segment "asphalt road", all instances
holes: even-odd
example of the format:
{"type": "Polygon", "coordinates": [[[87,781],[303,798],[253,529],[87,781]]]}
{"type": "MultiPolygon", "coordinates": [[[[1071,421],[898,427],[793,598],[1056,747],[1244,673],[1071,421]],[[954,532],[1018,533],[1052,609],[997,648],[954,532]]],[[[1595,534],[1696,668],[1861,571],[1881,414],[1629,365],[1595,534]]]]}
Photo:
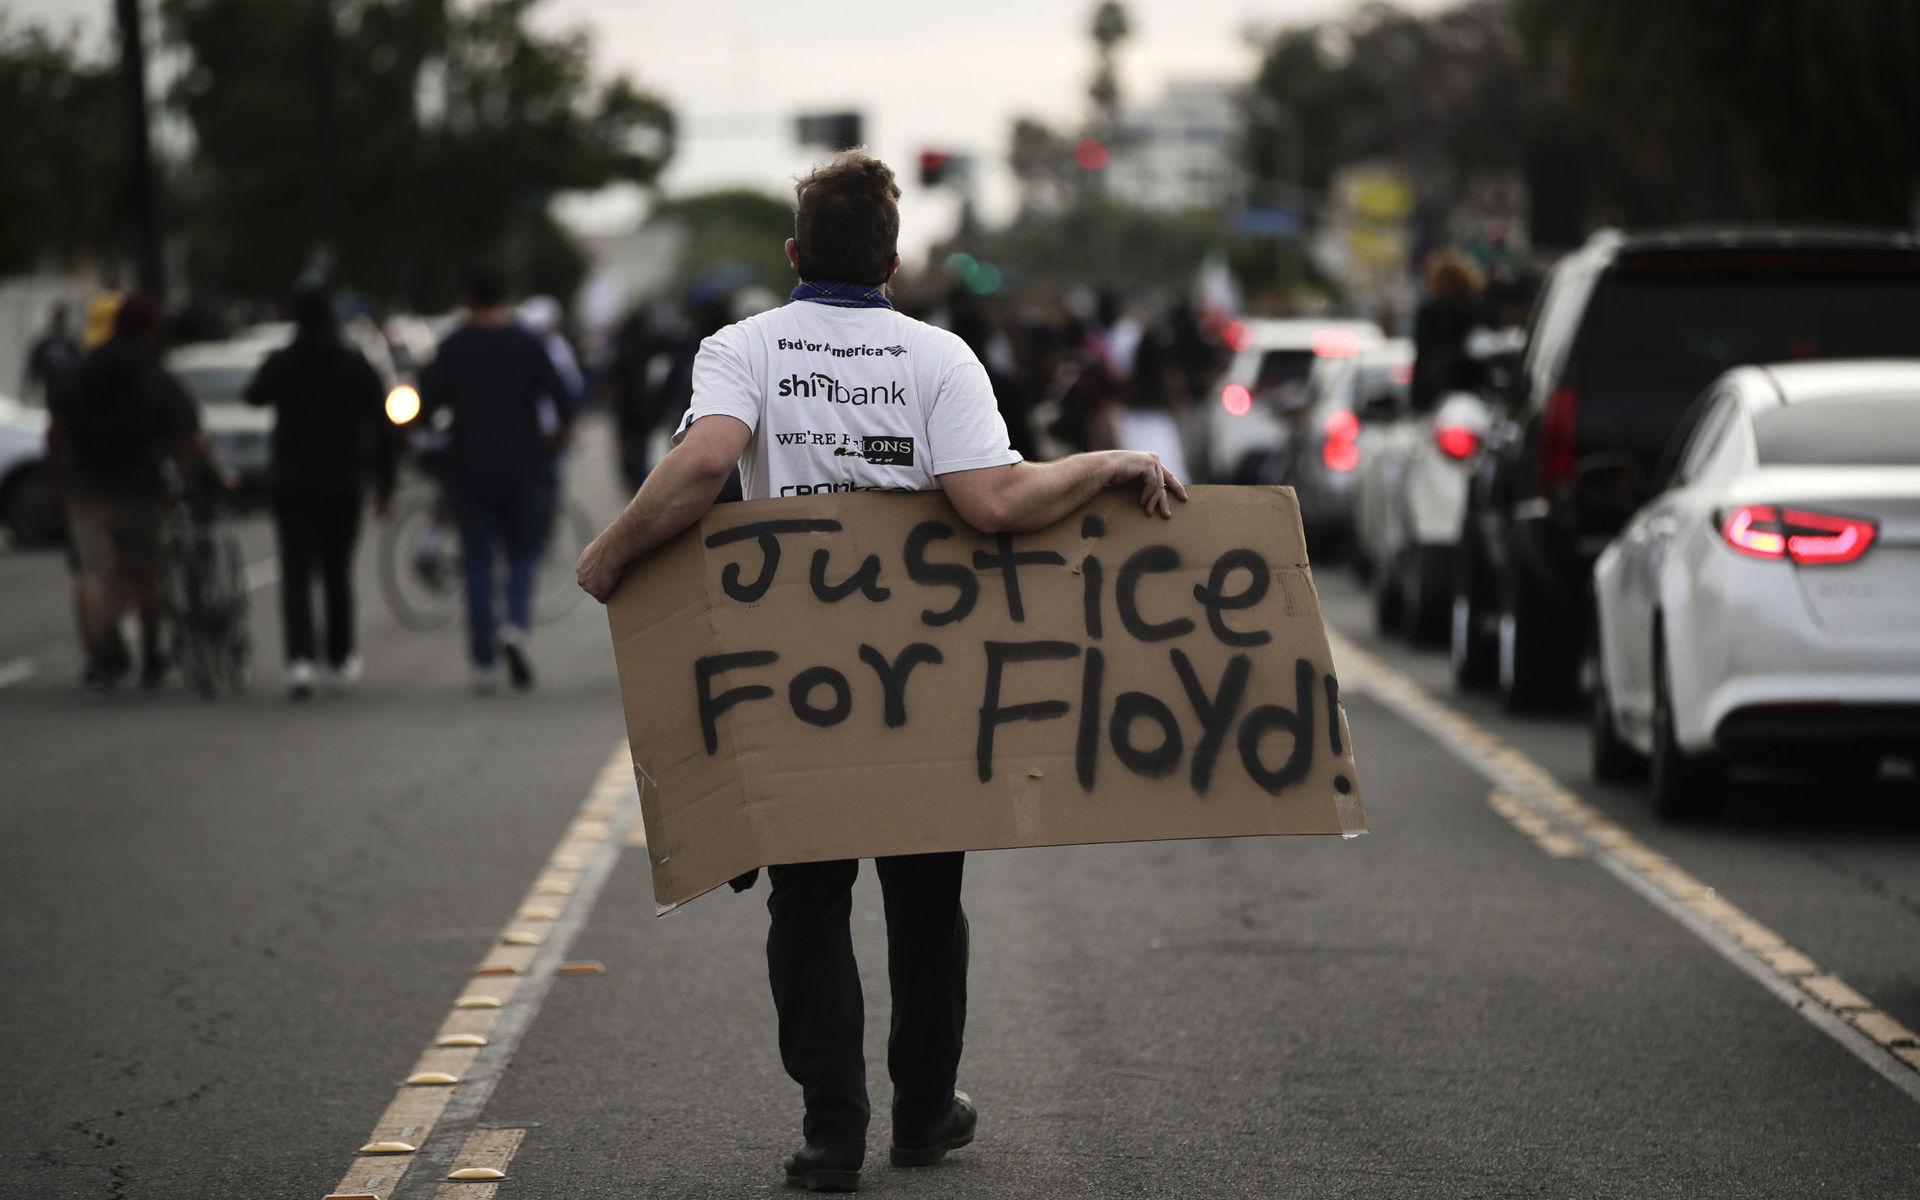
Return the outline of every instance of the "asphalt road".
{"type": "MultiPolygon", "coordinates": [[[[1371,638],[1362,597],[1341,568],[1318,575],[1328,620],[1352,642],[1341,669],[1373,833],[1358,839],[1256,839],[982,853],[968,859],[974,954],[965,1087],[982,1109],[979,1141],[937,1168],[909,1173],[885,1165],[885,979],[878,897],[868,870],[855,901],[877,1122],[863,1190],[911,1196],[1903,1197],[1920,1195],[1920,1076],[1777,972],[1771,985],[1617,864],[1623,852],[1685,872],[1893,1021],[1920,1028],[1920,796],[1898,786],[1862,796],[1793,780],[1750,792],[1713,827],[1663,826],[1635,792],[1586,782],[1582,728],[1570,719],[1517,720],[1447,690],[1439,658],[1371,638]],[[1544,769],[1548,801],[1592,816],[1566,857],[1489,803],[1488,757],[1544,769]],[[1460,742],[1459,717],[1485,738],[1460,742]]],[[[484,1056],[462,1077],[446,1113],[416,1158],[504,1164],[500,1198],[774,1195],[798,1134],[799,1094],[778,1069],[763,963],[764,893],[715,894],[656,920],[644,860],[619,837],[632,795],[605,767],[623,732],[603,618],[590,604],[537,632],[535,693],[469,696],[457,632],[405,632],[382,607],[362,545],[362,631],[369,676],[356,694],[288,703],[270,652],[250,696],[207,703],[175,689],[91,701],[77,690],[62,562],[53,554],[0,554],[0,959],[8,982],[0,992],[0,1196],[321,1198],[371,1160],[355,1157],[463,994],[514,986],[484,1056]],[[514,980],[474,978],[531,892],[556,872],[578,882],[514,980]],[[546,976],[560,958],[603,962],[602,974],[546,976]]],[[[590,447],[575,490],[602,517],[617,503],[590,447]]],[[[421,1170],[400,1195],[483,1197],[489,1184],[437,1185],[421,1170]]],[[[273,584],[262,582],[254,616],[260,645],[277,646],[273,584]]],[[[245,539],[265,563],[272,543],[256,520],[245,539]]]]}

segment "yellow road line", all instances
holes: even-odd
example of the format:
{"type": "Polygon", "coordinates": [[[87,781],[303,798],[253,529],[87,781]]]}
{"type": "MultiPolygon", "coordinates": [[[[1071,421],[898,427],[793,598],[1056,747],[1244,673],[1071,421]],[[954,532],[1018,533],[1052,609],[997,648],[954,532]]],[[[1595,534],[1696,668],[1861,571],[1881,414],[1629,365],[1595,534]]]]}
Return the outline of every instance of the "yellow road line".
{"type": "Polygon", "coordinates": [[[1348,675],[1361,685],[1358,694],[1370,696],[1426,732],[1496,785],[1488,804],[1546,851],[1562,858],[1585,853],[1691,927],[1722,953],[1916,1100],[1920,1100],[1920,1038],[1783,939],[1560,784],[1550,772],[1429,693],[1404,674],[1330,629],[1328,634],[1341,675],[1342,693],[1349,694],[1348,675]]]}
{"type": "MultiPolygon", "coordinates": [[[[451,1084],[401,1084],[366,1143],[405,1143],[413,1152],[358,1154],[329,1196],[392,1200],[404,1184],[411,1193],[421,1190],[408,1175],[413,1163],[460,1159],[455,1166],[492,1166],[504,1171],[525,1130],[473,1130],[456,1153],[441,1144],[427,1145],[439,1128],[472,1124],[550,980],[556,975],[567,946],[626,841],[629,825],[638,825],[631,758],[624,743],[616,749],[508,923],[495,938],[408,1076],[443,1074],[456,1080],[451,1084]],[[448,1038],[485,1038],[478,1046],[440,1044],[448,1038]],[[455,1123],[447,1114],[457,1103],[463,1119],[455,1123]],[[490,1073],[481,1077],[476,1066],[490,1061],[490,1073]],[[502,1042],[495,1033],[503,1027],[512,1035],[502,1042]],[[531,1005],[522,994],[532,990],[531,1005]]],[[[444,1182],[435,1195],[473,1199],[492,1196],[495,1183],[444,1182]]]]}

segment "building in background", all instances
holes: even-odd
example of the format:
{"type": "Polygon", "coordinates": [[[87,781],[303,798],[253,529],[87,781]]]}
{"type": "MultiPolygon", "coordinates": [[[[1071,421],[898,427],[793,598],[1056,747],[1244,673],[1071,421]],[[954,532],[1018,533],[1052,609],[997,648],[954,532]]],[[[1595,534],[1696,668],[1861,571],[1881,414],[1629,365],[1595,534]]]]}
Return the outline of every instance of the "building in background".
{"type": "Polygon", "coordinates": [[[1244,184],[1238,147],[1244,123],[1244,88],[1242,84],[1213,80],[1170,81],[1157,102],[1123,109],[1118,134],[1113,140],[1106,182],[1109,195],[1130,204],[1159,211],[1176,212],[1198,209],[1224,210],[1238,201],[1244,184]]]}

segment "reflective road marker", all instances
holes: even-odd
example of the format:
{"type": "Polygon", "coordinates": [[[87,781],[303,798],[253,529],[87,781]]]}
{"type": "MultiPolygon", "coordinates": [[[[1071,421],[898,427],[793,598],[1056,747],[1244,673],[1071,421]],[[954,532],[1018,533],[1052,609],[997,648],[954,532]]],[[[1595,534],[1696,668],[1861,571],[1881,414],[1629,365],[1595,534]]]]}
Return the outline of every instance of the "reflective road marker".
{"type": "Polygon", "coordinates": [[[1546,837],[1560,837],[1691,932],[1912,1099],[1920,1102],[1920,1036],[1874,1007],[1871,1001],[1833,976],[1820,973],[1817,963],[1729,902],[1558,783],[1549,772],[1427,692],[1412,680],[1329,628],[1328,637],[1344,693],[1367,695],[1428,735],[1496,788],[1489,804],[1547,850],[1546,837]],[[1349,690],[1349,676],[1359,687],[1349,690]]]}
{"type": "Polygon", "coordinates": [[[418,1147],[411,1153],[361,1151],[330,1196],[373,1196],[380,1200],[477,1200],[494,1195],[495,1182],[446,1179],[458,1168],[504,1171],[525,1130],[477,1130],[477,1119],[566,959],[567,947],[583,926],[623,847],[638,813],[631,759],[624,743],[616,749],[527,895],[515,907],[515,915],[491,944],[477,970],[486,972],[479,986],[460,995],[367,1140],[368,1144],[396,1142],[418,1147]],[[566,895],[564,903],[536,904],[535,895],[566,895]],[[528,913],[535,907],[553,910],[532,921],[528,913]],[[547,889],[563,884],[564,894],[547,889]]]}

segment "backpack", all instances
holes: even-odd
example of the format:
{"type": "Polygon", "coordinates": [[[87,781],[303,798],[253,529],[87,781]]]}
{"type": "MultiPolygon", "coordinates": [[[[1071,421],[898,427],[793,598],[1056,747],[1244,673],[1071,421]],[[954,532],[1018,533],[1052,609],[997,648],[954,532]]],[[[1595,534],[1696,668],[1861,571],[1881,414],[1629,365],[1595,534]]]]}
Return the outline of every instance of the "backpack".
{"type": "Polygon", "coordinates": [[[133,355],[100,353],[87,359],[71,386],[64,420],[76,463],[97,474],[114,475],[131,471],[153,457],[156,432],[154,402],[143,362],[133,355]]]}

